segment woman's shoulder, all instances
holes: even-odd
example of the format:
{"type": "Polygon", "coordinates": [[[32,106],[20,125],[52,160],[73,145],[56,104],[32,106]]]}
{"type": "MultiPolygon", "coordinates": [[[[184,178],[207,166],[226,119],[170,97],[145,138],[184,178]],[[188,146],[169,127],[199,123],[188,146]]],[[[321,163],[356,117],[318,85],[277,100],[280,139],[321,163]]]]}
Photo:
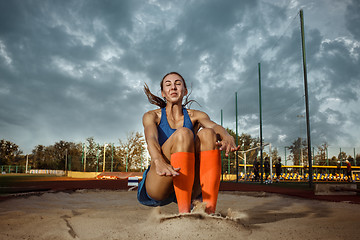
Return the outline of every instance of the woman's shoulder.
{"type": "Polygon", "coordinates": [[[191,109],[187,109],[187,111],[190,117],[193,118],[201,118],[205,116],[206,116],[208,115],[204,112],[197,110],[191,109]]]}
{"type": "Polygon", "coordinates": [[[156,110],[151,110],[147,112],[143,115],[143,119],[151,119],[156,121],[157,123],[159,118],[160,120],[161,116],[161,109],[154,109],[156,110]]]}

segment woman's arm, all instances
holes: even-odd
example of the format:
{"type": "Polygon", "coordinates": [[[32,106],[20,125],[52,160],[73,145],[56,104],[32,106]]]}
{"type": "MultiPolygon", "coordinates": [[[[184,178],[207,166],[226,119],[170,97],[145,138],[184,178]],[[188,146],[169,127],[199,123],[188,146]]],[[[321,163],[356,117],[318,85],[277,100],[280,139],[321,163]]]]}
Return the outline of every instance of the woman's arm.
{"type": "Polygon", "coordinates": [[[180,168],[173,168],[164,158],[163,154],[162,154],[160,145],[158,141],[158,134],[156,122],[157,115],[155,111],[151,111],[144,114],[143,118],[143,122],[146,144],[147,142],[148,149],[151,159],[151,165],[156,168],[157,174],[163,176],[174,176],[179,175],[178,170],[179,172],[180,168]]]}
{"type": "Polygon", "coordinates": [[[220,135],[221,141],[216,143],[219,147],[220,150],[225,150],[225,155],[228,156],[229,152],[232,151],[237,151],[240,147],[241,146],[236,146],[234,139],[226,130],[226,129],[212,121],[206,113],[200,111],[196,111],[196,118],[202,127],[206,128],[210,128],[214,130],[216,134],[220,135]]]}

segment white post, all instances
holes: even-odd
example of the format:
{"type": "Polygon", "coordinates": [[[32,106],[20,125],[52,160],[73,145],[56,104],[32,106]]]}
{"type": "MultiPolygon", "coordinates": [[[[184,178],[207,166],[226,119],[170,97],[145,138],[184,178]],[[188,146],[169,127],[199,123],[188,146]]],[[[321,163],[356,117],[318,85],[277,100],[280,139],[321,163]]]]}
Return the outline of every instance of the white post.
{"type": "Polygon", "coordinates": [[[65,149],[66,156],[64,157],[66,157],[65,160],[65,174],[67,171],[67,159],[68,161],[67,156],[67,149],[65,149]]]}
{"type": "Polygon", "coordinates": [[[85,143],[84,150],[84,172],[86,172],[86,156],[87,148],[85,143]]]}
{"type": "Polygon", "coordinates": [[[103,153],[104,151],[103,156],[103,172],[105,172],[105,149],[107,145],[105,142],[104,146],[104,150],[103,153]]]}
{"type": "Polygon", "coordinates": [[[247,179],[247,166],[246,168],[247,161],[246,152],[242,153],[244,154],[244,166],[245,178],[245,182],[247,179]]]}
{"type": "MultiPolygon", "coordinates": [[[[244,155],[243,160],[244,158],[244,164],[245,178],[246,176],[246,153],[259,148],[261,147],[259,146],[252,148],[245,151],[239,151],[237,152],[242,152],[244,155]]],[[[267,143],[262,146],[264,147],[268,145],[270,144],[268,143],[267,143]]],[[[241,158],[243,157],[238,156],[241,158]]],[[[271,147],[270,148],[271,150],[271,147]]],[[[245,179],[246,181],[246,178],[245,179]]]]}
{"type": "Polygon", "coordinates": [[[26,155],[26,169],[25,173],[28,173],[28,155],[26,155]]]}
{"type": "Polygon", "coordinates": [[[301,169],[301,175],[305,176],[304,175],[304,164],[303,157],[302,144],[302,140],[300,136],[300,154],[301,158],[300,156],[301,162],[302,169],[301,167],[302,171],[301,169]]]}

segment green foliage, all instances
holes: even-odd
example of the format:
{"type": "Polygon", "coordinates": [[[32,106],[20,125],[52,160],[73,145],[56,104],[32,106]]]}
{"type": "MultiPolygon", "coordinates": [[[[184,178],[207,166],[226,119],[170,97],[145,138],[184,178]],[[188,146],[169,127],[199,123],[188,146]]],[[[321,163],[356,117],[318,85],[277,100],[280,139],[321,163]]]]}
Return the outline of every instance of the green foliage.
{"type": "Polygon", "coordinates": [[[20,151],[19,146],[14,143],[13,142],[2,139],[1,141],[0,139],[0,165],[4,165],[20,163],[22,159],[21,157],[22,151],[20,151]]]}
{"type": "MultiPolygon", "coordinates": [[[[38,145],[32,150],[32,154],[29,158],[29,163],[33,168],[44,169],[65,169],[65,163],[68,156],[69,163],[73,159],[79,158],[81,155],[81,144],[76,144],[72,142],[67,142],[62,140],[57,142],[53,145],[48,146],[38,145]]],[[[73,164],[73,170],[75,166],[80,167],[73,164]]]]}
{"type": "MultiPolygon", "coordinates": [[[[95,141],[94,137],[88,137],[84,143],[67,142],[62,140],[50,146],[37,145],[28,156],[29,166],[33,169],[65,169],[66,161],[68,165],[66,169],[77,171],[83,171],[86,157],[86,171],[103,171],[104,147],[104,143],[100,144],[95,141]]],[[[106,171],[111,171],[111,166],[110,162],[113,162],[113,171],[139,171],[144,169],[142,168],[145,158],[145,141],[143,135],[138,132],[131,132],[125,141],[119,140],[119,146],[114,147],[114,144],[107,144],[105,148],[106,171]]],[[[328,164],[332,166],[340,164],[344,165],[346,159],[354,166],[360,166],[360,153],[355,156],[348,155],[343,151],[336,156],[332,156],[327,160],[328,143],[324,142],[321,146],[317,146],[316,152],[313,152],[314,160],[314,165],[320,165],[324,166],[328,164]]],[[[0,165],[26,165],[26,157],[15,143],[2,139],[0,142],[0,165]]],[[[259,138],[254,138],[248,134],[242,133],[237,140],[240,147],[238,154],[240,164],[244,163],[242,151],[257,148],[246,153],[247,164],[252,164],[261,149],[258,148],[259,138]]],[[[301,165],[301,155],[305,165],[308,165],[307,145],[305,140],[298,138],[289,147],[290,153],[287,157],[291,157],[294,161],[294,165],[301,165]]],[[[223,153],[223,167],[224,171],[230,170],[230,173],[235,173],[236,168],[235,159],[235,153],[230,153],[228,159],[223,153]]],[[[274,148],[271,153],[263,152],[263,158],[269,156],[274,160],[279,158],[278,149],[274,148]]],[[[236,133],[232,130],[227,128],[228,133],[236,139],[236,133]]]]}
{"type": "Polygon", "coordinates": [[[79,143],[67,142],[62,140],[50,146],[38,145],[32,150],[32,153],[29,157],[29,163],[32,168],[45,169],[65,169],[66,161],[68,165],[66,169],[70,170],[79,171],[103,171],[104,155],[105,153],[105,171],[111,171],[111,162],[112,162],[113,171],[124,171],[129,170],[136,171],[141,169],[141,163],[144,158],[145,141],[142,134],[138,132],[134,133],[131,133],[124,142],[119,139],[120,146],[116,147],[111,143],[106,145],[97,143],[93,137],[87,138],[85,143],[79,143]]]}
{"type": "Polygon", "coordinates": [[[307,147],[306,140],[302,139],[303,138],[298,138],[293,142],[291,146],[289,146],[290,152],[292,154],[293,158],[294,165],[302,165],[302,161],[304,164],[305,165],[309,164],[308,163],[307,158],[308,160],[307,147]]]}
{"type": "Polygon", "coordinates": [[[356,154],[355,161],[356,161],[356,165],[359,166],[360,164],[360,154],[356,154]]]}
{"type": "Polygon", "coordinates": [[[317,152],[314,158],[314,161],[315,165],[319,165],[323,166],[327,165],[327,153],[326,155],[328,148],[328,144],[326,142],[321,145],[317,147],[317,152]]]}
{"type": "MultiPolygon", "coordinates": [[[[238,153],[239,159],[238,158],[239,164],[244,163],[243,154],[239,151],[245,151],[250,149],[255,148],[258,146],[259,139],[257,138],[252,138],[250,134],[248,134],[242,133],[242,134],[238,136],[238,141],[237,141],[240,146],[240,148],[238,153]]],[[[228,158],[226,158],[224,154],[223,160],[223,167],[224,171],[228,171],[229,168],[230,170],[229,174],[230,173],[235,173],[236,171],[236,164],[235,153],[231,152],[228,158]]],[[[254,160],[257,156],[259,151],[259,148],[253,150],[252,151],[246,152],[246,156],[247,164],[252,164],[254,160]]],[[[234,138],[236,144],[236,133],[232,130],[228,128],[226,128],[227,132],[234,138]]]]}
{"type": "Polygon", "coordinates": [[[277,161],[279,157],[279,154],[277,148],[273,148],[275,149],[272,149],[271,154],[271,158],[274,165],[277,161]]]}
{"type": "Polygon", "coordinates": [[[143,165],[142,164],[144,160],[145,156],[145,142],[144,138],[142,134],[138,132],[133,132],[127,136],[127,140],[128,141],[124,142],[119,139],[119,143],[120,145],[118,149],[118,155],[122,161],[122,170],[125,170],[140,171],[143,165]]]}

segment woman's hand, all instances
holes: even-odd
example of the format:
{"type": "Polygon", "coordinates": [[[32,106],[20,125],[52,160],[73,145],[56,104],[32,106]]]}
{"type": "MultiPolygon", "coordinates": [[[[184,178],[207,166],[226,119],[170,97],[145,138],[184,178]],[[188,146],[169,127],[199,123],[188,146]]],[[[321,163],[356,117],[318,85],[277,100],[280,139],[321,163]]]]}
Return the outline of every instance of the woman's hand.
{"type": "Polygon", "coordinates": [[[224,137],[221,141],[216,142],[216,144],[219,148],[220,152],[221,151],[225,150],[225,155],[227,158],[230,151],[232,152],[236,151],[240,149],[240,145],[236,146],[235,142],[233,137],[229,135],[229,136],[224,137]]]}
{"type": "Polygon", "coordinates": [[[156,173],[161,176],[175,176],[179,175],[178,171],[179,173],[180,168],[175,168],[163,160],[154,160],[155,165],[156,173]]]}

